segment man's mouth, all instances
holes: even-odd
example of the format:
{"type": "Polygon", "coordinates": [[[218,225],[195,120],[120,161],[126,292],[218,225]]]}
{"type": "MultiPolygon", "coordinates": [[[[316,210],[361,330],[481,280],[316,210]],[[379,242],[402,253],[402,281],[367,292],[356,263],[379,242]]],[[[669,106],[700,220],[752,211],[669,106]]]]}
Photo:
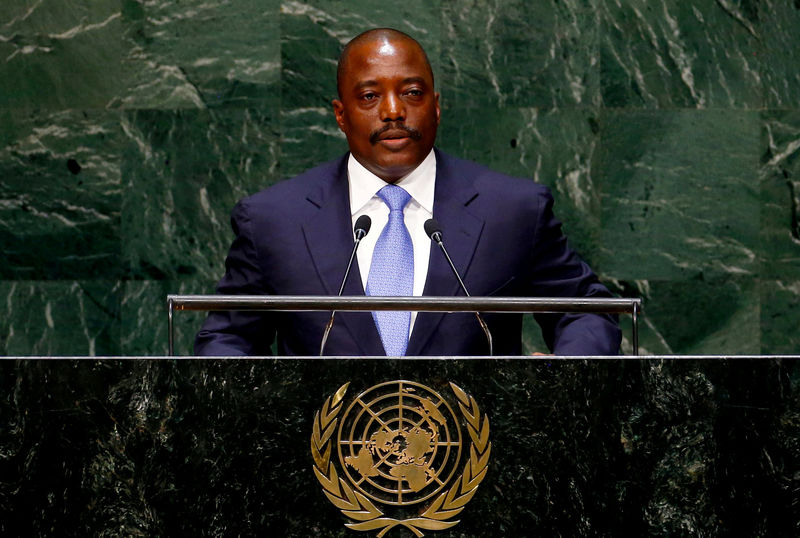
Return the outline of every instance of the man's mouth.
{"type": "Polygon", "coordinates": [[[402,130],[394,130],[394,129],[385,132],[379,136],[379,140],[389,140],[409,138],[409,132],[402,130]]]}
{"type": "Polygon", "coordinates": [[[404,130],[392,129],[383,133],[379,137],[379,144],[390,150],[397,151],[404,149],[407,145],[411,143],[411,138],[408,132],[404,130]]]}
{"type": "Polygon", "coordinates": [[[417,140],[421,139],[421,134],[417,129],[400,124],[388,124],[370,134],[370,143],[374,145],[380,142],[384,142],[390,145],[397,145],[409,139],[413,140],[417,140]]]}

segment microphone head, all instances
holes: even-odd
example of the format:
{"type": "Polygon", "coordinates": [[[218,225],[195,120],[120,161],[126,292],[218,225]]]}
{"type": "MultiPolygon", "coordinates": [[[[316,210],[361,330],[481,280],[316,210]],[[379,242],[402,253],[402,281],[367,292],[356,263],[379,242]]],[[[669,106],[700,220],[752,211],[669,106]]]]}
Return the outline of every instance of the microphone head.
{"type": "Polygon", "coordinates": [[[367,235],[370,229],[371,225],[371,218],[367,215],[361,215],[356,221],[354,227],[354,233],[356,237],[360,239],[367,235]]]}
{"type": "Polygon", "coordinates": [[[441,228],[439,224],[435,219],[432,218],[427,220],[424,224],[424,229],[427,235],[433,240],[437,242],[441,240],[442,233],[441,228]],[[437,233],[437,237],[433,236],[437,233]]]}

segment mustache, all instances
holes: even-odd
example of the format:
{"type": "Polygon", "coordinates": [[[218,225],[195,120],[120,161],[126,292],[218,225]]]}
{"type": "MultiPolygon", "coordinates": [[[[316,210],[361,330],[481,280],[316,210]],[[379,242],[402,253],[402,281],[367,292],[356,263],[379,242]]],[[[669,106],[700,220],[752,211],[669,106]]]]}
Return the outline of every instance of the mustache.
{"type": "Polygon", "coordinates": [[[422,135],[417,129],[405,125],[401,123],[387,123],[382,127],[372,132],[369,139],[371,144],[374,145],[379,141],[379,137],[384,133],[390,130],[398,130],[403,131],[412,139],[416,141],[421,139],[422,135]]]}

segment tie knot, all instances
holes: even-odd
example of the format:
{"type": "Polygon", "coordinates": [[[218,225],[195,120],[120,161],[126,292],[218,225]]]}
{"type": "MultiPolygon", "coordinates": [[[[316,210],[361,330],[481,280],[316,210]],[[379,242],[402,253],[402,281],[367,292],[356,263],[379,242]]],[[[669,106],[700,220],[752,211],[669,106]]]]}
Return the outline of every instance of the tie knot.
{"type": "Polygon", "coordinates": [[[411,198],[410,194],[401,187],[390,184],[378,191],[377,195],[384,201],[391,211],[399,210],[402,211],[411,198]]]}

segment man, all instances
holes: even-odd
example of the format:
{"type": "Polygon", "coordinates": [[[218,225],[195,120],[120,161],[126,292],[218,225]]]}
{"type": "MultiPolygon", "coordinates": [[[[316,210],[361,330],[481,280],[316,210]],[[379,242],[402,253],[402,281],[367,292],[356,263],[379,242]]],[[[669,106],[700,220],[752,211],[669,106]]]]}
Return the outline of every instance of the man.
{"type": "MultiPolygon", "coordinates": [[[[354,243],[353,225],[362,214],[372,217],[372,230],[362,241],[355,264],[345,286],[344,295],[410,295],[447,296],[464,294],[441,252],[433,247],[422,226],[432,216],[440,223],[448,251],[472,296],[533,296],[604,297],[610,295],[587,266],[568,247],[559,222],[553,217],[550,191],[534,182],[502,175],[477,164],[450,157],[433,148],[440,117],[439,99],[429,61],[420,45],[408,35],[392,29],[374,29],[355,37],[342,51],[337,72],[338,98],[332,102],[336,120],[348,141],[350,153],[238,202],[231,220],[236,236],[226,261],[226,272],[216,289],[223,294],[336,295],[354,243]]],[[[325,352],[335,355],[473,355],[489,353],[486,338],[473,314],[338,312],[325,352]]],[[[199,355],[267,355],[276,336],[279,355],[317,355],[329,313],[287,313],[213,312],[196,337],[195,352],[199,355]]],[[[621,336],[615,319],[609,315],[537,315],[547,344],[555,354],[617,354],[621,336]]],[[[521,314],[486,315],[493,336],[495,355],[521,354],[521,314]]]]}

